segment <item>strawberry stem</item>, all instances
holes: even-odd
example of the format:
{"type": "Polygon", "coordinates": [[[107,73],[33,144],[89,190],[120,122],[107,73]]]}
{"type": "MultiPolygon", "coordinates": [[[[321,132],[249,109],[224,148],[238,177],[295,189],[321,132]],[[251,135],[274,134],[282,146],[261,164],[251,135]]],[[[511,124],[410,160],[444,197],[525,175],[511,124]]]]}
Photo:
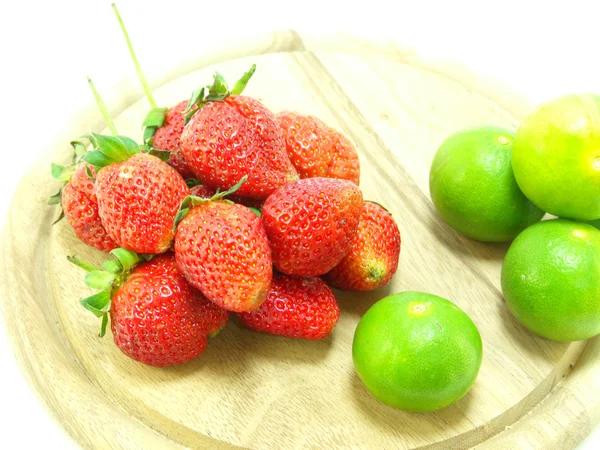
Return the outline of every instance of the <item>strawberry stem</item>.
{"type": "Polygon", "coordinates": [[[152,108],[158,108],[146,78],[142,70],[137,58],[131,42],[127,31],[115,3],[112,3],[112,7],[121,29],[127,44],[131,58],[133,63],[139,80],[144,90],[146,96],[152,108]]]}
{"type": "Polygon", "coordinates": [[[104,119],[107,126],[111,132],[113,136],[119,135],[118,134],[117,130],[107,110],[106,106],[95,87],[91,79],[87,76],[88,83],[91,89],[95,99],[97,105],[104,119]]]}
{"type": "MultiPolygon", "coordinates": [[[[175,233],[178,225],[187,215],[192,207],[215,201],[223,200],[225,196],[232,194],[238,190],[247,179],[248,175],[244,175],[233,187],[228,190],[222,192],[218,192],[210,198],[205,198],[187,195],[182,202],[174,220],[173,231],[175,233]]],[[[224,200],[224,201],[232,203],[228,200],[224,200]]]]}
{"type": "MultiPolygon", "coordinates": [[[[135,68],[139,80],[142,86],[151,108],[144,120],[142,127],[144,129],[143,138],[143,142],[152,147],[153,141],[153,137],[157,129],[163,126],[168,108],[164,107],[158,107],[144,73],[141,68],[127,31],[115,3],[112,3],[112,7],[121,29],[129,50],[130,56],[135,68]]],[[[168,157],[167,153],[166,159],[162,158],[165,162],[168,157]]]]}
{"type": "Polygon", "coordinates": [[[97,270],[97,267],[91,264],[86,262],[75,256],[67,256],[68,261],[88,272],[92,271],[97,270]]]}
{"type": "MultiPolygon", "coordinates": [[[[245,174],[235,185],[228,190],[222,192],[218,192],[212,197],[207,201],[214,201],[222,199],[226,196],[235,193],[242,185],[247,179],[249,177],[245,174]]],[[[192,204],[195,206],[194,200],[192,200],[192,204]]],[[[193,199],[197,199],[199,197],[193,197],[193,199]]],[[[203,199],[201,200],[205,200],[207,199],[203,199]]]]}
{"type": "Polygon", "coordinates": [[[117,279],[117,274],[103,270],[94,270],[87,273],[84,279],[85,284],[93,289],[104,291],[111,291],[113,284],[117,279]]]}
{"type": "Polygon", "coordinates": [[[127,272],[134,268],[141,260],[140,256],[136,253],[122,248],[115,248],[110,253],[117,258],[117,259],[122,266],[123,271],[127,272]]]}
{"type": "Polygon", "coordinates": [[[187,124],[196,113],[209,101],[222,101],[232,95],[240,95],[245,88],[248,82],[256,70],[256,66],[254,63],[249,70],[243,74],[242,78],[236,82],[234,88],[230,91],[226,82],[222,75],[217,72],[214,75],[213,84],[193,91],[184,114],[184,124],[187,124]]]}

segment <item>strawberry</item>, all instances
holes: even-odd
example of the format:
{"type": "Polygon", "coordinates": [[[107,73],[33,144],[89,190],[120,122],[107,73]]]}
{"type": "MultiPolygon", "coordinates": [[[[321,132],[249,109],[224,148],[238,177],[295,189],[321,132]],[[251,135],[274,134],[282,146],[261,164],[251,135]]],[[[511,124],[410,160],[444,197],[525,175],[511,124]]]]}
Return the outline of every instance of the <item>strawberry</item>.
{"type": "Polygon", "coordinates": [[[108,252],[118,246],[108,235],[100,220],[94,182],[95,170],[91,165],[81,162],[81,158],[87,150],[81,141],[72,141],[71,144],[75,151],[73,157],[73,164],[65,166],[52,163],[51,168],[52,176],[63,183],[58,193],[49,198],[48,204],[61,204],[61,214],[54,223],[58,222],[64,217],[73,229],[77,237],[83,242],[102,251],[108,252]]]}
{"type": "MultiPolygon", "coordinates": [[[[262,208],[264,201],[255,199],[240,197],[236,195],[228,195],[227,199],[231,201],[248,207],[252,209],[259,210],[262,208]]],[[[216,194],[217,190],[209,187],[205,185],[197,184],[190,188],[190,195],[202,198],[210,198],[216,194]]],[[[194,181],[192,178],[191,180],[188,180],[188,186],[190,181],[194,181]]]]}
{"type": "Polygon", "coordinates": [[[302,115],[294,112],[286,111],[278,114],[276,118],[279,125],[283,132],[286,145],[286,149],[292,163],[298,172],[301,178],[320,177],[340,178],[349,180],[358,185],[360,177],[360,165],[357,153],[353,145],[343,134],[328,126],[317,117],[302,115]]]}
{"type": "MultiPolygon", "coordinates": [[[[118,246],[108,234],[100,219],[94,178],[96,174],[94,166],[81,162],[87,151],[85,144],[79,140],[75,140],[71,142],[74,151],[72,165],[64,166],[52,163],[51,171],[53,178],[63,182],[63,187],[49,199],[49,204],[61,204],[62,208],[61,214],[54,224],[65,217],[74,230],[75,234],[86,244],[106,252],[110,251],[118,246]]],[[[102,100],[99,95],[91,79],[87,79],[98,106],[107,123],[108,127],[116,134],[116,130],[102,100]]]]}
{"type": "Polygon", "coordinates": [[[173,224],[181,202],[190,192],[184,180],[174,169],[152,154],[144,153],[136,143],[130,139],[122,136],[115,137],[92,134],[87,136],[96,149],[87,153],[82,157],[85,161],[97,167],[96,193],[100,218],[109,236],[120,246],[137,253],[152,254],[163,253],[170,248],[174,233],[173,224]]]}
{"type": "Polygon", "coordinates": [[[358,226],[363,200],[361,190],[352,182],[340,179],[316,177],[303,179],[280,187],[267,199],[263,207],[261,219],[270,241],[273,254],[273,262],[276,268],[283,273],[304,276],[314,276],[325,274],[338,264],[350,250],[358,226]]]}
{"type": "Polygon", "coordinates": [[[332,291],[323,280],[314,277],[305,278],[280,274],[274,274],[265,302],[256,310],[237,314],[239,319],[251,330],[290,338],[299,338],[313,340],[325,338],[331,333],[340,316],[340,310],[332,291]]]}
{"type": "Polygon", "coordinates": [[[122,249],[117,249],[112,252],[118,259],[106,261],[101,270],[74,257],[69,257],[70,261],[89,272],[86,276],[86,285],[102,291],[81,301],[82,305],[103,320],[100,336],[104,336],[109,315],[114,342],[123,353],[135,360],[151,366],[162,367],[185,363],[199,356],[207,346],[207,336],[217,334],[226,324],[229,313],[208,300],[198,291],[189,285],[177,268],[174,253],[167,253],[143,263],[137,254],[122,249]]]}
{"type": "Polygon", "coordinates": [[[184,128],[184,117],[183,113],[187,107],[187,101],[183,101],[175,106],[167,110],[162,125],[156,128],[151,142],[153,147],[157,149],[170,152],[167,163],[178,171],[184,179],[194,178],[194,174],[188,166],[184,159],[180,144],[181,135],[184,128]]]}
{"type": "Polygon", "coordinates": [[[400,232],[396,223],[389,212],[381,206],[372,202],[365,202],[363,205],[357,232],[354,238],[351,250],[324,278],[327,282],[336,287],[347,290],[372,290],[378,287],[385,286],[396,272],[398,265],[401,243],[400,232]]]}
{"type": "Polygon", "coordinates": [[[78,238],[86,244],[96,248],[102,251],[109,252],[118,246],[108,235],[100,219],[94,181],[87,176],[86,169],[90,171],[91,175],[95,177],[95,169],[91,166],[84,163],[77,165],[70,181],[63,187],[61,200],[64,216],[73,229],[78,238]]]}
{"type": "Polygon", "coordinates": [[[208,199],[212,198],[216,193],[216,189],[200,184],[198,184],[190,188],[190,195],[193,196],[208,199]]]}
{"type": "MultiPolygon", "coordinates": [[[[113,135],[107,136],[93,133],[85,135],[79,139],[88,139],[95,149],[88,151],[82,140],[72,141],[75,152],[75,161],[83,160],[89,165],[93,166],[93,170],[86,170],[86,176],[93,178],[96,173],[94,188],[101,223],[106,233],[117,245],[139,253],[153,254],[162,253],[169,249],[174,235],[173,223],[181,202],[189,193],[186,183],[176,171],[154,155],[167,156],[166,152],[150,149],[145,145],[141,147],[129,137],[119,136],[105,105],[89,77],[88,82],[95,98],[97,105],[113,135]]],[[[60,166],[53,165],[53,171],[62,179],[68,170],[60,166]]],[[[70,202],[82,200],[71,196],[66,199],[70,202]]],[[[51,197],[51,202],[55,202],[61,193],[51,197]]]]}
{"type": "Polygon", "coordinates": [[[252,98],[239,95],[254,72],[254,65],[230,92],[223,78],[216,73],[213,85],[194,92],[190,100],[186,114],[187,123],[181,137],[181,144],[185,161],[194,173],[204,184],[216,188],[225,189],[233,185],[243,176],[249,177],[236,194],[240,196],[260,199],[264,199],[278,187],[290,181],[297,180],[298,176],[286,152],[282,133],[276,122],[274,114],[258,101],[252,98]]]}
{"type": "Polygon", "coordinates": [[[268,240],[259,218],[247,207],[221,199],[236,190],[240,183],[230,190],[217,194],[210,199],[204,199],[197,197],[189,197],[182,203],[182,210],[177,220],[184,217],[178,224],[174,247],[178,266],[190,284],[202,291],[205,296],[227,310],[239,312],[252,310],[260,306],[265,299],[272,276],[272,266],[271,253],[268,240]]]}

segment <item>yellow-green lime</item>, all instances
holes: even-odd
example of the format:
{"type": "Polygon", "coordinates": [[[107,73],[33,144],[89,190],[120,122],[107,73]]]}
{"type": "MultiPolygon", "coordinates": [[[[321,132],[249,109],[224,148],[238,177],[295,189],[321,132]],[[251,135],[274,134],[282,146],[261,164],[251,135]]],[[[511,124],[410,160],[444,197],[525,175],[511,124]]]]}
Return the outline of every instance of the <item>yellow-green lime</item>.
{"type": "Polygon", "coordinates": [[[418,292],[402,292],[382,299],[372,306],[361,319],[355,332],[352,351],[356,372],[370,393],[383,403],[403,410],[425,412],[438,410],[456,402],[469,391],[476,378],[482,362],[482,341],[477,328],[467,314],[451,302],[435,295],[418,292]]]}
{"type": "Polygon", "coordinates": [[[574,219],[565,219],[568,220],[574,220],[572,221],[588,224],[598,229],[600,229],[600,219],[596,220],[591,220],[587,221],[574,219]]]}
{"type": "Polygon", "coordinates": [[[510,247],[504,261],[502,271],[502,288],[509,309],[520,322],[532,331],[548,339],[559,341],[573,341],[587,339],[600,333],[600,231],[590,225],[563,219],[555,219],[538,223],[527,229],[516,238],[510,247]]]}
{"type": "Polygon", "coordinates": [[[517,131],[514,144],[512,162],[514,174],[521,189],[527,197],[541,209],[556,216],[573,219],[590,220],[600,219],[600,96],[589,94],[569,95],[553,100],[538,107],[524,120],[517,131]]]}
{"type": "Polygon", "coordinates": [[[443,142],[433,160],[430,172],[430,191],[433,202],[439,214],[452,228],[473,239],[491,242],[499,242],[512,240],[525,228],[541,219],[544,213],[527,199],[517,185],[511,166],[511,157],[514,135],[511,131],[496,127],[481,127],[455,133],[443,142]]]}

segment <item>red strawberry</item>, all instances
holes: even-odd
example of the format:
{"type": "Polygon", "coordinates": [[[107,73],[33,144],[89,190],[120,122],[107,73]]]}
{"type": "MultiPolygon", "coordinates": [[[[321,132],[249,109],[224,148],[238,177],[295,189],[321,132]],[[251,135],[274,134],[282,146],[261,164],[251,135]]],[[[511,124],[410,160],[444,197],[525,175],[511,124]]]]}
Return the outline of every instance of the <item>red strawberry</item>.
{"type": "MultiPolygon", "coordinates": [[[[103,251],[110,251],[118,246],[108,234],[100,219],[95,183],[93,179],[96,175],[96,169],[92,164],[80,163],[87,153],[86,145],[81,140],[75,140],[71,142],[74,152],[72,165],[64,166],[53,164],[51,169],[53,177],[65,183],[58,193],[51,197],[48,203],[53,204],[61,203],[62,213],[56,222],[66,216],[68,222],[73,228],[77,236],[85,243],[103,251]]],[[[107,125],[113,133],[117,134],[116,129],[100,96],[89,76],[88,82],[100,111],[105,119],[107,125]]],[[[88,137],[90,141],[96,138],[92,135],[88,137]]]]}
{"type": "Polygon", "coordinates": [[[184,363],[200,355],[206,347],[208,334],[216,333],[225,325],[229,313],[206,299],[200,292],[189,285],[176,267],[174,255],[170,253],[157,257],[149,262],[136,267],[123,285],[114,293],[110,312],[111,326],[115,344],[126,354],[134,359],[147,364],[161,367],[184,363]]]}
{"type": "Polygon", "coordinates": [[[292,163],[298,172],[301,178],[324,177],[347,179],[358,185],[360,177],[360,165],[357,153],[353,145],[344,135],[330,127],[316,117],[303,115],[293,112],[286,111],[277,114],[277,121],[284,134],[288,154],[292,163]]]}
{"type": "Polygon", "coordinates": [[[183,157],[180,141],[184,126],[184,117],[183,113],[187,107],[187,101],[182,101],[175,106],[167,110],[165,116],[163,124],[154,131],[154,135],[152,141],[152,145],[157,149],[170,152],[169,158],[167,163],[176,169],[184,179],[194,178],[194,174],[188,166],[183,157]]]}
{"type": "Polygon", "coordinates": [[[365,202],[363,206],[357,233],[354,238],[351,250],[338,265],[323,278],[332,285],[345,290],[370,290],[386,285],[390,280],[397,270],[401,244],[400,232],[396,223],[389,212],[379,205],[372,202],[365,202]]]}
{"type": "MultiPolygon", "coordinates": [[[[62,206],[66,220],[73,228],[76,235],[85,243],[107,253],[118,246],[108,235],[100,220],[94,182],[86,174],[86,164],[79,164],[76,168],[71,179],[62,189],[62,206]]],[[[91,166],[87,166],[93,176],[95,175],[95,169],[91,166]]]]}
{"type": "Polygon", "coordinates": [[[173,228],[174,220],[182,201],[189,193],[189,189],[180,175],[172,168],[158,158],[146,153],[141,153],[136,143],[130,139],[120,136],[114,137],[91,134],[90,139],[97,149],[84,155],[84,160],[102,168],[98,172],[96,180],[96,192],[100,218],[109,236],[120,246],[137,253],[152,254],[163,253],[170,248],[174,233],[173,228]]]}
{"type": "Polygon", "coordinates": [[[297,180],[298,176],[286,152],[282,133],[276,122],[274,114],[255,99],[238,95],[254,71],[253,67],[230,93],[221,75],[216,74],[213,86],[195,93],[189,106],[198,106],[198,110],[185,127],[181,139],[184,158],[198,179],[209,186],[222,189],[232,186],[243,176],[249,177],[238,191],[237,195],[259,199],[264,199],[278,187],[289,181],[297,180]]]}
{"type": "Polygon", "coordinates": [[[238,314],[239,319],[251,330],[280,336],[313,340],[325,338],[329,335],[339,319],[340,311],[333,293],[329,287],[320,278],[304,278],[279,274],[275,274],[268,292],[266,301],[256,310],[238,314]]]}
{"type": "Polygon", "coordinates": [[[89,271],[85,281],[89,286],[101,289],[100,293],[83,300],[84,307],[103,319],[101,335],[103,335],[110,315],[112,332],[114,341],[121,351],[135,360],[152,366],[163,367],[184,363],[200,355],[207,345],[207,336],[215,334],[227,323],[229,313],[208,300],[198,291],[190,286],[178,270],[172,253],[160,255],[149,261],[139,264],[139,256],[123,249],[113,251],[119,259],[107,261],[101,271],[71,256],[70,261],[89,271]]]}
{"type": "MultiPolygon", "coordinates": [[[[263,205],[264,201],[255,199],[241,197],[234,195],[228,195],[227,199],[239,204],[252,208],[261,209],[263,205]]],[[[210,198],[216,194],[216,189],[211,188],[205,185],[197,185],[190,188],[190,194],[197,197],[204,198],[210,198]]]]}
{"type": "MultiPolygon", "coordinates": [[[[83,143],[76,140],[73,144],[77,156],[95,167],[97,174],[95,185],[99,216],[107,233],[119,246],[138,253],[153,254],[163,253],[170,248],[174,233],[174,219],[184,198],[190,193],[184,180],[175,170],[153,154],[157,151],[146,146],[141,147],[129,137],[119,136],[105,105],[89,77],[88,82],[107,125],[114,136],[100,135],[93,133],[84,136],[95,148],[91,151],[86,151],[83,143]]],[[[154,108],[149,116],[151,121],[156,119],[157,112],[154,108]]]]}
{"type": "Polygon", "coordinates": [[[284,185],[275,191],[266,201],[263,207],[261,218],[271,244],[274,266],[283,273],[304,276],[316,276],[326,273],[338,264],[350,250],[358,226],[363,199],[360,189],[352,182],[345,180],[319,177],[305,179],[284,185]]]}
{"type": "Polygon", "coordinates": [[[203,185],[199,184],[201,185],[197,185],[190,188],[190,195],[197,197],[208,199],[212,198],[216,193],[216,189],[203,185]]]}
{"type": "Polygon", "coordinates": [[[208,200],[194,197],[192,201],[195,205],[178,225],[175,240],[175,251],[178,266],[190,284],[202,291],[205,296],[227,310],[239,312],[252,310],[260,306],[264,300],[272,277],[272,261],[268,240],[259,218],[249,209],[241,205],[219,201],[229,190],[208,200]]]}

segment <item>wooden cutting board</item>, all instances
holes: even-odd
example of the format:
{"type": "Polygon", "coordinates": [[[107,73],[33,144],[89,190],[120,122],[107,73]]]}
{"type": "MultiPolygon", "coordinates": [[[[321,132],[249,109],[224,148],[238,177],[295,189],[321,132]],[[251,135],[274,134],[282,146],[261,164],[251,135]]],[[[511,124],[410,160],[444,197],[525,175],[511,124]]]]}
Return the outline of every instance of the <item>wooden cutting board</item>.
{"type": "MultiPolygon", "coordinates": [[[[254,62],[259,66],[245,93],[259,98],[275,112],[287,109],[313,114],[345,133],[357,146],[361,162],[361,184],[365,197],[388,206],[403,233],[399,271],[388,287],[366,294],[337,293],[343,314],[332,336],[316,343],[251,333],[233,319],[199,359],[179,367],[160,369],[143,366],[125,357],[112,343],[110,333],[103,339],[97,337],[99,321],[79,305],[78,299],[89,294],[81,270],[67,263],[66,256],[73,253],[99,264],[107,257],[79,242],[65,221],[51,227],[58,210],[45,204],[58,185],[49,177],[49,162],[68,163],[70,140],[86,132],[103,130],[103,123],[93,104],[76,116],[65,119],[65,131],[43,152],[37,164],[23,179],[14,198],[3,236],[1,287],[5,322],[24,374],[56,420],[85,448],[250,448],[254,449],[335,448],[464,448],[478,445],[482,448],[573,448],[600,420],[600,339],[563,345],[534,336],[517,323],[504,304],[499,282],[501,262],[508,245],[481,244],[458,235],[438,218],[428,195],[429,164],[439,144],[451,133],[466,127],[489,124],[515,128],[530,106],[514,93],[477,77],[457,65],[428,60],[391,44],[360,41],[349,36],[318,40],[290,31],[254,37],[241,46],[224,46],[152,77],[158,104],[172,105],[188,97],[192,90],[209,82],[215,69],[234,81],[254,62]],[[480,330],[484,344],[484,362],[472,391],[460,402],[437,413],[421,414],[398,411],[379,403],[368,394],[353,371],[350,346],[359,317],[379,298],[403,290],[422,290],[451,299],[470,315],[480,330]]],[[[120,132],[141,139],[140,125],[148,107],[134,78],[103,94],[120,132]]]]}

